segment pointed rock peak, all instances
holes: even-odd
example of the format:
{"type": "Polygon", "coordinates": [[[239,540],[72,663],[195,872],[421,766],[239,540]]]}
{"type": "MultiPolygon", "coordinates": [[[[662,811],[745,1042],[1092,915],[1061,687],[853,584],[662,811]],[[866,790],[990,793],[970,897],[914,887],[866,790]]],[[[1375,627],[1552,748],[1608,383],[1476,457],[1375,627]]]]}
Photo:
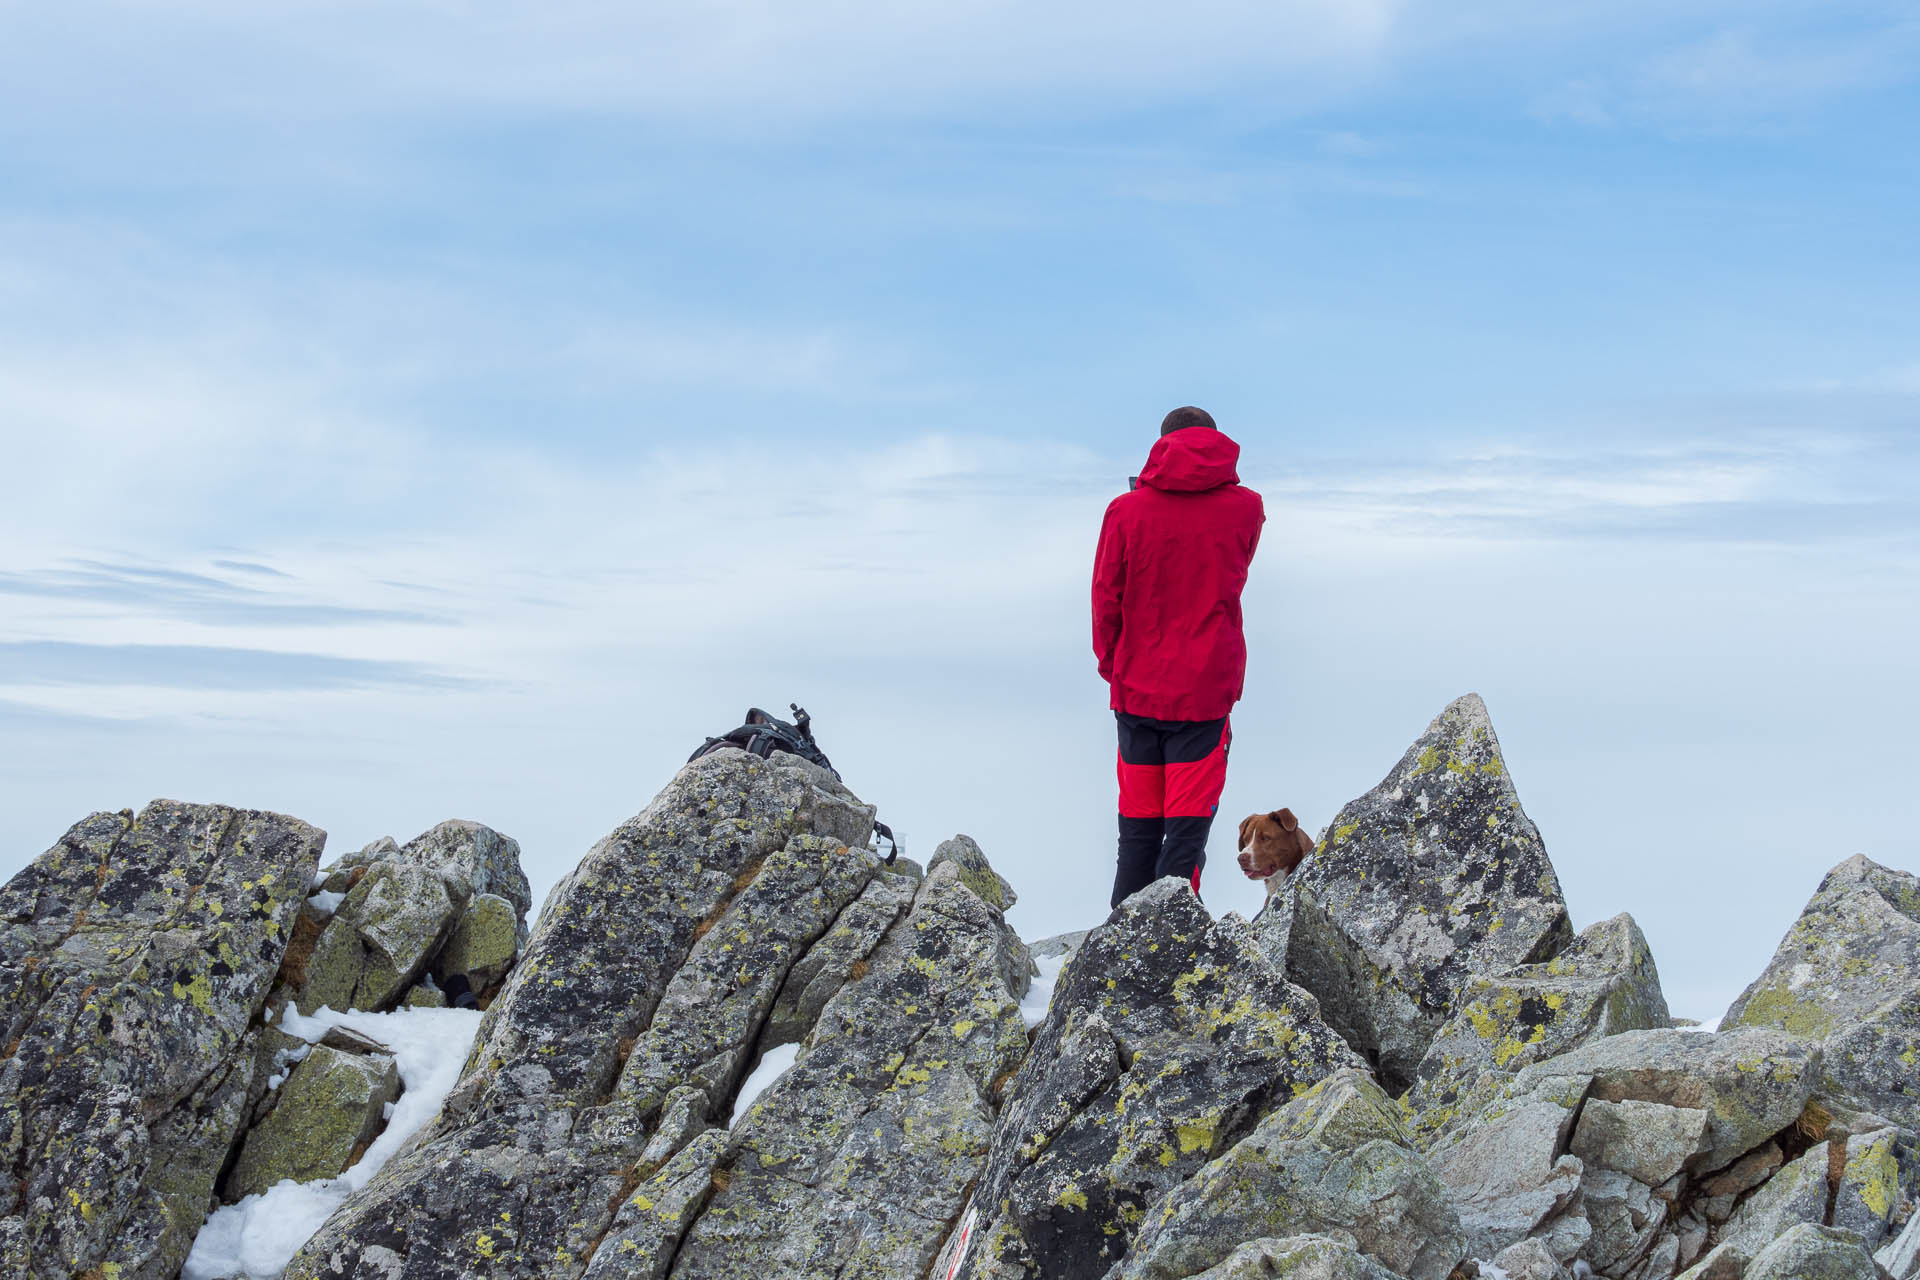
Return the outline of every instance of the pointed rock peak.
{"type": "Polygon", "coordinates": [[[1483,702],[1470,693],[1446,707],[1377,787],[1343,807],[1311,856],[1299,866],[1259,924],[1263,950],[1286,967],[1288,978],[1316,994],[1329,1021],[1378,1067],[1391,1090],[1404,1091],[1463,984],[1471,977],[1551,959],[1574,938],[1559,883],[1539,832],[1521,806],[1483,702]]]}
{"type": "Polygon", "coordinates": [[[1400,778],[1407,781],[1431,776],[1434,782],[1468,781],[1492,779],[1511,791],[1500,745],[1485,705],[1478,694],[1469,693],[1453,701],[1433,720],[1419,739],[1412,745],[1389,779],[1400,778]]]}

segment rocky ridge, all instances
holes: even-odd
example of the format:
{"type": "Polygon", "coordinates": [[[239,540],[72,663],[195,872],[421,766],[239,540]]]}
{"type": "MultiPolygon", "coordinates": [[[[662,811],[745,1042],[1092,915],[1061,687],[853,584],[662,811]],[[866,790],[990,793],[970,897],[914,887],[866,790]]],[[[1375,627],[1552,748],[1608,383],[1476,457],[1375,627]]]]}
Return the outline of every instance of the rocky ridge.
{"type": "Polygon", "coordinates": [[[171,1280],[216,1204],[357,1168],[405,1097],[392,1046],[313,1016],[322,1006],[379,1011],[441,1004],[464,987],[485,1007],[468,1059],[437,1113],[355,1188],[284,1268],[307,1278],[595,1277],[1208,1280],[1275,1275],[1464,1280],[1483,1262],[1518,1280],[1770,1280],[1781,1276],[1919,1276],[1920,879],[1856,857],[1830,872],[1771,964],[1713,1034],[1672,1027],[1648,943],[1628,915],[1575,931],[1541,835],[1521,806],[1484,706],[1471,695],[1448,706],[1378,786],[1346,807],[1256,920],[1215,919],[1174,880],[1144,889],[1095,930],[1027,946],[1005,922],[1015,892],[971,839],[948,840],[922,869],[871,850],[872,811],[824,769],[724,750],[692,763],[554,888],[533,927],[516,845],[477,823],[446,823],[405,844],[382,840],[320,871],[324,834],[283,816],[170,802],[85,820],[0,892],[0,1124],[10,1181],[0,1192],[0,1264],[8,1275],[171,1280]],[[1047,1000],[1026,1001],[1038,955],[1065,959],[1047,1000]]]}

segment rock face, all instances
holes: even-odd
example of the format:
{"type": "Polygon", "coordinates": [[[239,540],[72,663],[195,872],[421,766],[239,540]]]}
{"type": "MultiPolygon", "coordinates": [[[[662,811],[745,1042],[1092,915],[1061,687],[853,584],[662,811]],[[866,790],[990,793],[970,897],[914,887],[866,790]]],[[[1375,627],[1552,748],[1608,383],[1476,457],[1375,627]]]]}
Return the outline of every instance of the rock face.
{"type": "Polygon", "coordinates": [[[0,1133],[10,1177],[0,1182],[0,1274],[60,1280],[83,1273],[160,1280],[174,1276],[207,1209],[221,1165],[244,1117],[255,1059],[246,1043],[319,860],[325,835],[299,821],[271,813],[157,800],[139,813],[95,814],[0,890],[0,1089],[0,1133]]]}
{"type": "Polygon", "coordinates": [[[1295,870],[1255,924],[1264,948],[1291,980],[1316,995],[1326,1020],[1376,1066],[1384,1086],[1397,1095],[1411,1086],[1430,1044],[1451,1013],[1455,996],[1471,978],[1550,960],[1573,941],[1568,913],[1540,834],[1519,803],[1484,705],[1474,694],[1449,704],[1379,786],[1343,808],[1311,856],[1295,870]]]}
{"type": "Polygon", "coordinates": [[[907,916],[895,925],[867,961],[867,972],[828,1001],[792,1068],[746,1109],[715,1169],[721,1186],[681,1244],[671,1274],[684,1280],[725,1280],[755,1274],[873,1280],[924,1274],[959,1215],[988,1151],[1001,1090],[1026,1051],[1027,1033],[1017,1007],[1030,964],[1025,948],[978,889],[990,891],[997,878],[981,857],[972,867],[936,856],[907,916]]]}
{"type": "Polygon", "coordinates": [[[1167,878],[1133,896],[1085,940],[1061,973],[1049,1014],[1013,1084],[975,1199],[984,1227],[963,1276],[1079,1277],[1117,1263],[1160,1199],[1234,1144],[1270,1112],[1338,1069],[1362,1064],[1319,1018],[1311,995],[1290,986],[1266,960],[1241,922],[1214,922],[1185,884],[1167,878]]]}
{"type": "Polygon", "coordinates": [[[1598,1039],[1627,1031],[1666,1028],[1671,1021],[1651,951],[1631,916],[1623,914],[1585,929],[1568,948],[1550,960],[1468,979],[1456,997],[1452,1016],[1442,1025],[1421,1062],[1409,1100],[1420,1133],[1441,1133],[1461,1116],[1471,1116],[1490,1099],[1508,1074],[1598,1039]]]}
{"type": "Polygon", "coordinates": [[[1721,1026],[1770,1026],[1822,1043],[1833,1088],[1910,1127],[1920,1127],[1920,1078],[1913,1065],[1920,1060],[1920,878],[1855,856],[1831,870],[1781,944],[1764,973],[1730,1006],[1721,1026]]]}
{"type": "Polygon", "coordinates": [[[725,749],[687,766],[647,809],[599,843],[551,896],[522,958],[487,1015],[467,1069],[436,1122],[344,1206],[294,1260],[288,1276],[455,1277],[481,1269],[491,1277],[578,1276],[591,1265],[653,1275],[682,1249],[681,1230],[659,1231],[660,1216],[640,1203],[654,1186],[678,1223],[697,1223],[725,1150],[713,1142],[678,1144],[727,1112],[731,1092],[794,961],[880,873],[878,859],[863,848],[873,815],[824,771],[785,755],[766,761],[725,749]]]}

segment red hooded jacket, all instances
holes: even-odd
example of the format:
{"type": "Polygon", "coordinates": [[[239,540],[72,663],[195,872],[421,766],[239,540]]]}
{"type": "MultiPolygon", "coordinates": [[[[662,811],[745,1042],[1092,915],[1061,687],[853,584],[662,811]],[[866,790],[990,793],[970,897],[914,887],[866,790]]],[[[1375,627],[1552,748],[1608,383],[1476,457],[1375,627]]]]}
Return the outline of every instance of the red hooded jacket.
{"type": "Polygon", "coordinates": [[[1265,518],[1261,496],[1237,483],[1238,444],[1215,428],[1189,427],[1161,437],[1153,446],[1138,489],[1115,498],[1107,508],[1098,545],[1092,588],[1093,645],[1101,676],[1110,683],[1112,709],[1158,720],[1209,720],[1226,716],[1242,694],[1246,659],[1240,599],[1265,518]]]}

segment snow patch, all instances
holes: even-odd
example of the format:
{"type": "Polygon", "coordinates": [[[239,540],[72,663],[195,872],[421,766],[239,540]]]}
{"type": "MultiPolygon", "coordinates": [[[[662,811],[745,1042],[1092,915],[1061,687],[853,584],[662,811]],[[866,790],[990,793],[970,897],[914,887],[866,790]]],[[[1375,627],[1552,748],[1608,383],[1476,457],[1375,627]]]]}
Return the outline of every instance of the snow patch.
{"type": "Polygon", "coordinates": [[[264,1191],[215,1210],[202,1227],[181,1273],[182,1280],[220,1280],[229,1276],[266,1280],[279,1276],[294,1254],[354,1190],[359,1190],[412,1135],[438,1115],[442,1102],[457,1081],[482,1019],[478,1010],[412,1008],[383,1013],[321,1009],[309,1017],[288,1006],[280,1028],[312,1043],[334,1026],[346,1027],[386,1046],[394,1055],[405,1091],[392,1107],[388,1124],[359,1161],[337,1178],[302,1183],[285,1180],[264,1191]]]}
{"type": "Polygon", "coordinates": [[[1724,1015],[1701,1021],[1698,1025],[1679,1028],[1682,1030],[1699,1033],[1714,1033],[1720,1029],[1720,1024],[1724,1015]]]}
{"type": "Polygon", "coordinates": [[[1040,973],[1031,979],[1027,995],[1020,1005],[1020,1013],[1029,1032],[1045,1020],[1061,972],[1072,953],[1035,959],[1034,964],[1040,973]]]}
{"type": "Polygon", "coordinates": [[[331,915],[336,911],[346,895],[344,892],[338,892],[318,891],[311,894],[307,899],[307,903],[323,914],[331,915]]]}
{"type": "Polygon", "coordinates": [[[742,1084],[737,1094],[730,1125],[737,1124],[753,1101],[794,1063],[800,1046],[796,1043],[789,1043],[768,1050],[753,1071],[742,1084]]]}

